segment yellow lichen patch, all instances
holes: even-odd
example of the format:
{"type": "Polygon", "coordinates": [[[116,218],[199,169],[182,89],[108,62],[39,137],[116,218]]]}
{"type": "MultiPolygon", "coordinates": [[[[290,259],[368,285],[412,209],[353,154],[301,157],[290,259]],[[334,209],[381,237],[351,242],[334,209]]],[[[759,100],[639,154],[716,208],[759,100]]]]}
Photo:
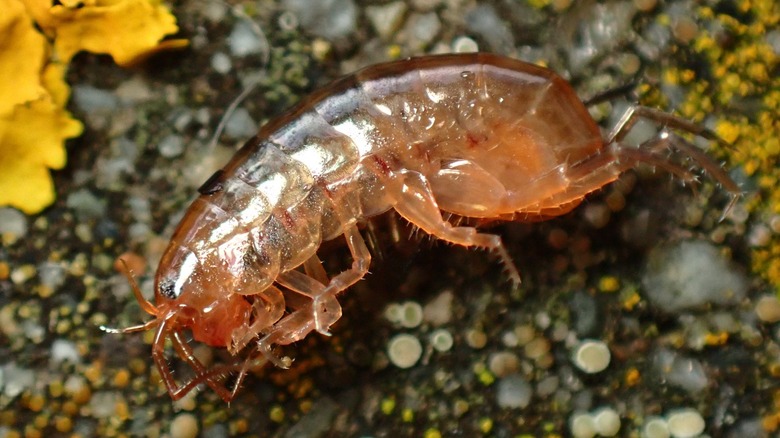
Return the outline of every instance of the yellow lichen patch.
{"type": "Polygon", "coordinates": [[[635,386],[639,383],[641,379],[641,375],[638,369],[631,367],[626,373],[624,379],[627,386],[631,387],[635,386]]]}
{"type": "Polygon", "coordinates": [[[58,106],[48,97],[15,106],[12,112],[0,115],[0,168],[4,169],[0,176],[0,204],[14,206],[29,214],[36,213],[54,200],[54,189],[49,170],[63,168],[66,159],[63,144],[65,139],[75,137],[83,131],[81,123],[71,118],[68,112],[58,106]]]}
{"type": "MultiPolygon", "coordinates": [[[[672,64],[665,67],[661,74],[662,81],[670,85],[681,86],[686,94],[684,101],[676,109],[682,116],[702,122],[716,115],[712,122],[718,135],[731,144],[728,148],[713,145],[714,151],[725,158],[731,167],[739,167],[750,180],[747,187],[754,186],[746,198],[746,206],[754,218],[766,221],[780,213],[780,109],[780,76],[774,73],[780,65],[780,58],[766,36],[769,29],[776,29],[780,23],[780,4],[775,0],[741,0],[735,3],[742,14],[735,16],[718,12],[704,4],[697,9],[702,31],[685,50],[690,50],[701,59],[700,65],[707,67],[696,71],[694,75],[686,75],[679,67],[672,64]]],[[[780,235],[775,233],[770,243],[752,248],[753,270],[780,289],[780,235]]],[[[663,104],[663,100],[648,92],[644,95],[656,104],[663,104]]]]}
{"type": "MultiPolygon", "coordinates": [[[[52,6],[51,0],[22,0],[39,25],[48,36],[54,40],[55,56],[67,63],[79,50],[111,55],[116,63],[124,66],[133,64],[139,57],[143,57],[151,50],[160,50],[158,44],[163,37],[178,31],[175,18],[158,0],[100,0],[66,1],[52,6]]],[[[183,40],[174,40],[165,43],[165,47],[179,47],[187,43],[183,40]]]]}
{"type": "Polygon", "coordinates": [[[40,80],[40,76],[46,56],[46,39],[36,31],[32,21],[26,14],[23,5],[16,0],[0,0],[0,6],[4,12],[0,17],[0,30],[3,36],[0,40],[0,77],[5,78],[0,84],[0,113],[10,112],[15,105],[37,99],[46,94],[40,80]],[[21,53],[24,57],[24,63],[20,58],[21,53]]]}
{"type": "Polygon", "coordinates": [[[45,66],[48,49],[46,39],[36,31],[33,23],[18,0],[0,0],[0,6],[5,12],[0,21],[0,32],[5,36],[0,42],[0,76],[15,79],[0,81],[0,167],[3,171],[0,175],[0,205],[11,205],[29,214],[38,212],[54,200],[54,187],[48,170],[61,168],[65,163],[64,140],[79,135],[82,130],[82,124],[71,118],[69,113],[62,107],[68,96],[68,91],[62,80],[63,70],[60,65],[45,66]]]}
{"type": "Polygon", "coordinates": [[[61,2],[46,0],[0,0],[0,35],[0,77],[14,79],[0,81],[0,169],[0,205],[10,205],[32,215],[54,202],[54,189],[49,170],[63,168],[66,160],[64,145],[66,139],[80,135],[84,127],[64,109],[70,90],[64,80],[67,63],[76,53],[83,50],[110,54],[120,65],[128,65],[159,50],[186,45],[185,40],[174,40],[159,44],[161,38],[178,30],[173,16],[156,0],[65,0],[61,2]],[[51,42],[37,30],[42,29],[51,42]]]}

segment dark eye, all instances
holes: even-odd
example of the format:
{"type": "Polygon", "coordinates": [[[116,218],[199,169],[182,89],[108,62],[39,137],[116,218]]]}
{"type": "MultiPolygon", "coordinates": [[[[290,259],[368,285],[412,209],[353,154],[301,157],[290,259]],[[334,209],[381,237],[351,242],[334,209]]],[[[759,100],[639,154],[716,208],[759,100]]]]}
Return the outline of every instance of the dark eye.
{"type": "Polygon", "coordinates": [[[159,294],[164,297],[172,300],[176,298],[175,282],[170,279],[165,279],[160,282],[159,287],[159,294]]]}

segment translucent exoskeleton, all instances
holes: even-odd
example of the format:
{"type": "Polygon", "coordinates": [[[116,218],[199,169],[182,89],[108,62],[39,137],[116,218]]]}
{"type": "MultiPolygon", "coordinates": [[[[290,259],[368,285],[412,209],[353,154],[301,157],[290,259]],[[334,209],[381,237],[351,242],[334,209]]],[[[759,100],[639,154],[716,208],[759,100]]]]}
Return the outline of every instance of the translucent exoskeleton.
{"type": "Polygon", "coordinates": [[[283,367],[290,363],[274,354],[273,347],[297,342],[314,330],[325,335],[342,314],[337,296],[367,274],[372,258],[357,225],[391,209],[430,236],[458,245],[488,249],[502,260],[513,283],[520,284],[520,277],[499,236],[444,220],[451,215],[478,220],[534,220],[562,215],[577,206],[586,195],[601,188],[641,161],[665,169],[687,181],[695,178],[679,160],[690,159],[736,197],[740,189],[717,163],[677,134],[683,132],[718,141],[712,133],[678,117],[641,106],[632,106],[610,132],[603,134],[569,84],[551,70],[494,54],[473,53],[420,57],[368,67],[319,90],[267,125],[203,186],[173,236],[155,275],[155,304],[146,301],[134,281],[133,290],[143,309],[155,318],[144,324],[111,332],[126,333],[157,328],[152,354],[169,393],[176,400],[200,383],[207,383],[226,401],[231,400],[248,370],[268,361],[283,367]],[[316,253],[322,241],[344,238],[353,258],[350,268],[330,275],[323,270],[316,253]],[[208,369],[196,359],[183,334],[188,330],[196,342],[229,350],[236,362],[208,369]],[[165,360],[165,341],[170,339],[178,356],[192,367],[196,377],[177,384],[165,360]],[[626,146],[622,141],[631,128],[642,117],[660,126],[659,134],[637,147],[626,146]],[[225,387],[223,376],[230,371],[239,373],[233,388],[225,387]]]}

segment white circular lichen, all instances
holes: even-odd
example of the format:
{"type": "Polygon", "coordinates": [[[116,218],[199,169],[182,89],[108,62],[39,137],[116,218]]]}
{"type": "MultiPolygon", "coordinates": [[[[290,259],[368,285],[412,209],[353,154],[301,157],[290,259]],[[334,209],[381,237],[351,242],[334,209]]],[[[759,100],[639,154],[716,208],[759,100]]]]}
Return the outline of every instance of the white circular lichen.
{"type": "Polygon", "coordinates": [[[430,343],[434,349],[440,352],[444,352],[448,351],[452,348],[454,341],[451,333],[444,329],[437,329],[431,333],[430,338],[430,343]]]}
{"type": "Polygon", "coordinates": [[[391,362],[396,366],[400,368],[409,368],[418,362],[421,356],[423,350],[419,339],[409,334],[399,334],[390,339],[387,347],[388,357],[391,362]]]}
{"type": "Polygon", "coordinates": [[[705,428],[705,423],[703,418],[699,412],[694,409],[680,409],[669,413],[667,416],[667,421],[670,434],[675,438],[693,438],[703,433],[705,428]]]}
{"type": "Polygon", "coordinates": [[[570,419],[570,428],[573,438],[592,438],[596,436],[597,432],[595,423],[593,417],[587,413],[575,413],[570,419]]]}
{"type": "Polygon", "coordinates": [[[581,370],[587,373],[591,374],[600,372],[607,368],[611,359],[611,355],[608,347],[603,341],[595,340],[585,340],[576,346],[573,352],[573,360],[575,365],[581,370]]]}
{"type": "Polygon", "coordinates": [[[621,426],[621,421],[617,412],[613,409],[609,407],[605,407],[598,410],[592,414],[594,423],[598,434],[605,437],[612,437],[617,435],[621,426]]]}

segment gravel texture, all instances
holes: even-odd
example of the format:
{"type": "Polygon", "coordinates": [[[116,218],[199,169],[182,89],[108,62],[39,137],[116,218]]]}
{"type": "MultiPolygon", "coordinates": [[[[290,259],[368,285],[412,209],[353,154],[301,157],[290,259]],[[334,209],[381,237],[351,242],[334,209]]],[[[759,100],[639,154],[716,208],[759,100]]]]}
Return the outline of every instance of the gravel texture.
{"type": "MultiPolygon", "coordinates": [[[[83,136],[69,144],[67,169],[56,173],[57,203],[36,217],[0,210],[0,436],[206,436],[343,437],[568,436],[573,421],[585,432],[638,436],[644,428],[683,437],[702,426],[710,437],[770,436],[779,424],[780,329],[772,290],[747,272],[750,218],[741,202],[719,223],[726,196],[705,177],[695,193],[662,173],[639,168],[587,200],[585,208],[548,222],[497,226],[525,280],[513,290],[495,259],[483,252],[423,242],[391,249],[372,267],[372,276],[341,296],[344,312],[329,338],[315,334],[283,351],[295,359],[290,370],[270,368],[251,374],[230,406],[205,387],[174,403],[165,391],[149,353],[153,333],[116,335],[100,332],[98,326],[129,327],[147,320],[114,260],[124,253],[144,293],[151,293],[153,272],[171,233],[199,186],[262,124],[311,91],[356,68],[392,58],[474,46],[550,66],[571,81],[583,98],[637,80],[642,96],[673,110],[691,84],[669,83],[664,73],[669,67],[707,69],[689,43],[708,21],[696,4],[715,5],[718,13],[748,21],[750,13],[709,1],[616,1],[612,2],[424,0],[378,2],[335,0],[310,9],[300,0],[242,2],[230,7],[215,0],[179,1],[172,5],[190,49],[157,54],[142,68],[124,71],[102,56],[80,55],[71,68],[72,110],[87,125],[83,136]],[[722,300],[710,297],[715,279],[689,270],[674,279],[674,287],[696,295],[679,302],[662,294],[648,296],[647,272],[657,273],[659,250],[662,262],[688,263],[691,250],[725,277],[738,279],[739,293],[722,300]],[[579,370],[570,353],[586,338],[608,346],[608,368],[592,376],[579,370]],[[403,368],[387,355],[388,345],[400,336],[414,338],[416,359],[403,368]],[[388,320],[388,307],[411,309],[404,319],[388,320]]],[[[196,345],[194,354],[206,362],[222,363],[226,352],[196,345]]],[[[592,113],[608,127],[618,103],[594,105],[592,113]]],[[[187,366],[170,357],[175,377],[188,376],[187,366]]],[[[670,279],[674,266],[662,266],[670,279]]],[[[337,247],[329,257],[342,258],[337,247]]],[[[725,40],[719,50],[733,49],[725,40]]]]}

